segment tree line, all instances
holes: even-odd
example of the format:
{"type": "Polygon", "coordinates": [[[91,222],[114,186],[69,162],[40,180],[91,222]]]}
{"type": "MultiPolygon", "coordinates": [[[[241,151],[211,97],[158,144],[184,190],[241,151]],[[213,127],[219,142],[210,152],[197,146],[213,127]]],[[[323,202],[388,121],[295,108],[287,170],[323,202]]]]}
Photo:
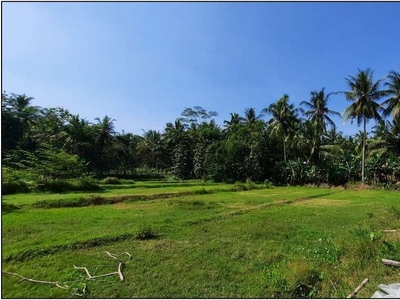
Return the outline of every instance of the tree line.
{"type": "Polygon", "coordinates": [[[32,105],[33,98],[26,95],[21,95],[2,93],[2,154],[3,174],[10,174],[20,181],[25,175],[31,178],[75,178],[87,175],[103,176],[111,174],[125,176],[133,174],[139,170],[149,170],[160,173],[170,173],[181,179],[195,178],[229,182],[242,181],[249,179],[256,182],[270,181],[276,184],[344,184],[350,181],[360,181],[370,183],[390,184],[400,181],[400,72],[392,71],[381,79],[374,81],[372,70],[366,69],[346,78],[347,91],[328,93],[323,89],[311,92],[309,100],[301,102],[300,107],[295,107],[287,93],[257,114],[255,108],[246,108],[243,114],[231,113],[230,118],[219,125],[213,120],[219,113],[198,106],[184,109],[179,118],[166,124],[163,131],[149,130],[140,135],[115,131],[115,120],[106,115],[91,122],[62,108],[44,108],[32,105]],[[356,122],[362,129],[356,134],[348,136],[338,131],[331,116],[341,116],[345,121],[356,122]],[[330,98],[342,93],[350,104],[341,114],[328,108],[330,98]],[[367,133],[366,123],[373,118],[376,122],[371,133],[367,133]]]}

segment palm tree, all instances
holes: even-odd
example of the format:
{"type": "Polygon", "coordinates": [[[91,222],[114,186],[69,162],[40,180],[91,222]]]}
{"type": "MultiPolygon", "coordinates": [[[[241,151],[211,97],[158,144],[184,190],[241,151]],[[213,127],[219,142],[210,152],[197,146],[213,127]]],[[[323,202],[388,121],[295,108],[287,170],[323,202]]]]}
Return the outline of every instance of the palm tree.
{"type": "Polygon", "coordinates": [[[372,143],[371,148],[375,148],[371,152],[371,154],[380,153],[378,154],[393,153],[397,156],[400,155],[400,118],[396,118],[391,122],[386,120],[381,120],[372,128],[374,136],[371,141],[372,143]]]}
{"type": "Polygon", "coordinates": [[[225,127],[229,128],[228,127],[236,125],[241,123],[244,119],[237,113],[230,113],[231,117],[231,119],[230,121],[224,120],[225,127]]]}
{"type": "Polygon", "coordinates": [[[389,93],[384,90],[380,90],[380,86],[383,81],[383,78],[373,83],[373,71],[369,69],[364,70],[358,70],[359,72],[355,77],[350,75],[345,79],[350,91],[343,92],[348,100],[353,103],[345,109],[342,114],[346,123],[350,118],[352,122],[355,118],[359,127],[363,123],[362,162],[362,171],[361,169],[362,184],[365,184],[365,158],[366,138],[367,134],[366,129],[367,122],[371,119],[380,120],[381,118],[378,112],[380,105],[376,102],[389,93]]]}
{"type": "Polygon", "coordinates": [[[107,147],[111,145],[115,138],[115,130],[114,123],[115,119],[112,119],[106,115],[101,121],[100,118],[95,118],[95,121],[97,121],[97,124],[95,125],[96,131],[96,140],[98,148],[99,161],[100,167],[100,172],[102,176],[103,172],[103,157],[104,151],[107,147]]]}
{"type": "Polygon", "coordinates": [[[115,130],[114,123],[115,119],[112,119],[106,115],[101,121],[100,118],[95,118],[97,128],[97,140],[99,144],[101,149],[105,146],[109,144],[113,139],[114,141],[115,130]]]}
{"type": "Polygon", "coordinates": [[[245,113],[244,122],[244,123],[248,124],[252,124],[256,122],[258,120],[264,115],[262,114],[261,114],[257,116],[256,117],[256,113],[254,108],[246,108],[244,112],[245,113]]]}
{"type": "Polygon", "coordinates": [[[142,152],[142,156],[146,158],[144,162],[148,167],[153,168],[158,168],[157,159],[157,155],[160,149],[161,145],[161,134],[159,131],[153,130],[149,130],[144,132],[142,141],[139,145],[139,150],[142,152]]]}
{"type": "Polygon", "coordinates": [[[393,119],[398,118],[400,118],[400,73],[392,70],[389,74],[388,77],[390,81],[386,82],[385,83],[384,85],[388,88],[388,92],[391,96],[391,97],[382,103],[382,107],[385,106],[387,107],[383,110],[384,115],[387,116],[391,113],[392,113],[393,119]]]}
{"type": "Polygon", "coordinates": [[[34,124],[35,120],[38,116],[39,108],[35,106],[31,106],[31,101],[35,99],[24,94],[21,95],[11,94],[9,101],[12,111],[16,113],[21,123],[23,128],[23,132],[26,133],[30,125],[34,124]]]}
{"type": "Polygon", "coordinates": [[[332,128],[335,128],[335,124],[333,120],[328,115],[335,115],[340,116],[339,112],[333,111],[328,109],[327,105],[329,98],[330,94],[325,95],[325,87],[319,91],[311,91],[311,98],[309,102],[302,100],[301,104],[309,109],[303,113],[310,118],[311,123],[314,129],[313,131],[312,138],[313,139],[312,144],[314,145],[311,156],[315,155],[318,159],[321,143],[321,139],[324,133],[326,133],[327,127],[326,129],[328,123],[332,128]]]}
{"type": "Polygon", "coordinates": [[[296,116],[296,111],[293,104],[289,104],[289,96],[286,94],[277,101],[277,102],[272,104],[268,107],[262,110],[262,112],[272,114],[273,118],[269,121],[269,125],[271,129],[271,135],[275,134],[278,135],[282,134],[283,138],[284,161],[287,162],[286,145],[286,140],[289,134],[292,130],[298,120],[296,116]]]}
{"type": "Polygon", "coordinates": [[[172,143],[173,144],[174,144],[179,141],[179,140],[184,134],[187,126],[181,122],[182,121],[178,119],[173,123],[175,124],[171,123],[170,122],[166,124],[164,136],[168,144],[172,143]]]}
{"type": "Polygon", "coordinates": [[[80,151],[84,146],[88,146],[90,143],[90,131],[89,122],[84,119],[80,118],[79,114],[75,115],[72,115],[69,119],[68,123],[63,130],[62,134],[65,138],[63,147],[70,150],[71,153],[76,154],[83,155],[81,151],[80,151]]]}

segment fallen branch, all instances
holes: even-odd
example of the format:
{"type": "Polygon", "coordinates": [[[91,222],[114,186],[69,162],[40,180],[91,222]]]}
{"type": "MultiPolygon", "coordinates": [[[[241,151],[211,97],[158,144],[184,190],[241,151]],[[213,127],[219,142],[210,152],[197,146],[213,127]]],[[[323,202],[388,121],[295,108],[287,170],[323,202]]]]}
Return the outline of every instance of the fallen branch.
{"type": "Polygon", "coordinates": [[[352,298],[364,287],[369,280],[367,277],[353,292],[346,297],[347,299],[352,298]]]}
{"type": "Polygon", "coordinates": [[[57,282],[44,281],[32,279],[31,278],[27,278],[19,274],[3,271],[2,271],[3,273],[14,276],[19,277],[22,279],[18,282],[27,281],[35,283],[49,284],[54,285],[62,289],[66,289],[70,288],[66,285],[63,286],[61,285],[57,282]]]}
{"type": "Polygon", "coordinates": [[[394,266],[399,267],[400,267],[400,262],[398,261],[391,260],[387,259],[382,259],[382,262],[386,265],[394,266]]]}
{"type": "Polygon", "coordinates": [[[398,231],[396,230],[382,230],[382,232],[387,233],[393,233],[398,231]]]}
{"type": "Polygon", "coordinates": [[[78,267],[74,265],[75,270],[76,269],[80,269],[85,270],[85,271],[87,275],[87,279],[89,280],[97,278],[109,276],[114,275],[119,275],[119,276],[122,282],[124,279],[124,278],[121,271],[121,267],[123,263],[119,263],[118,270],[119,271],[104,274],[93,276],[91,275],[86,267],[78,267]]]}
{"type": "Polygon", "coordinates": [[[123,252],[129,256],[128,262],[132,257],[128,252],[123,252]]]}
{"type": "MultiPolygon", "coordinates": [[[[122,273],[122,267],[126,264],[118,259],[118,255],[105,251],[108,256],[118,261],[119,261],[118,270],[110,273],[97,275],[94,276],[90,274],[89,270],[85,267],[80,267],[73,265],[74,269],[80,270],[84,270],[87,276],[86,280],[90,280],[98,278],[103,277],[114,275],[118,275],[121,281],[123,281],[124,277],[122,273]]],[[[59,282],[45,281],[28,278],[16,273],[7,272],[2,270],[2,273],[21,278],[19,282],[26,281],[34,283],[48,284],[53,285],[59,288],[64,289],[68,289],[70,288],[67,284],[61,285],[59,282]]],[[[83,284],[82,293],[78,293],[79,287],[75,289],[70,297],[77,296],[82,296],[82,297],[86,296],[87,287],[86,284],[81,282],[83,284]]],[[[125,252],[120,255],[125,254],[129,257],[128,261],[133,257],[127,252],[125,252]]],[[[66,281],[69,282],[75,282],[79,280],[74,281],[66,281]]],[[[97,271],[98,265],[95,272],[97,271]]]]}
{"type": "Polygon", "coordinates": [[[119,263],[118,270],[118,274],[120,278],[121,281],[125,280],[124,279],[123,275],[121,271],[121,269],[122,263],[119,263]]]}
{"type": "Polygon", "coordinates": [[[112,258],[115,258],[113,259],[118,260],[118,258],[114,255],[116,254],[111,254],[110,252],[106,251],[105,251],[108,255],[109,256],[112,258]]]}
{"type": "Polygon", "coordinates": [[[81,269],[85,270],[86,274],[88,275],[88,279],[92,279],[93,278],[92,275],[91,275],[86,267],[77,267],[74,265],[72,266],[76,269],[81,269]]]}

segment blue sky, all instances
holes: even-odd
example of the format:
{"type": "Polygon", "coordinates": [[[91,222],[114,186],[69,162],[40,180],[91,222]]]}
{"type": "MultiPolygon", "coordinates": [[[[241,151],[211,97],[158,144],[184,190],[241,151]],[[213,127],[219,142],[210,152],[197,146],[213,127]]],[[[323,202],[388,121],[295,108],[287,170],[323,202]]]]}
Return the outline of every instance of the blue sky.
{"type": "MultiPolygon", "coordinates": [[[[220,124],[234,112],[242,114],[246,107],[254,107],[257,113],[286,93],[297,107],[302,100],[309,100],[310,91],[326,87],[326,92],[346,90],[345,77],[356,74],[358,69],[370,68],[374,70],[374,79],[380,78],[393,69],[398,70],[400,66],[400,3],[392,2],[379,3],[311,2],[195,3],[47,3],[2,3],[2,73],[2,89],[10,93],[26,94],[35,98],[33,104],[45,107],[62,107],[91,121],[106,114],[115,119],[116,130],[139,134],[148,129],[162,130],[167,122],[173,122],[185,108],[197,105],[220,113],[216,121],[220,124]]],[[[329,108],[341,112],[350,104],[343,96],[331,96],[329,108]]],[[[338,129],[349,135],[358,131],[357,125],[349,122],[344,125],[340,118],[335,118],[338,129]]]]}

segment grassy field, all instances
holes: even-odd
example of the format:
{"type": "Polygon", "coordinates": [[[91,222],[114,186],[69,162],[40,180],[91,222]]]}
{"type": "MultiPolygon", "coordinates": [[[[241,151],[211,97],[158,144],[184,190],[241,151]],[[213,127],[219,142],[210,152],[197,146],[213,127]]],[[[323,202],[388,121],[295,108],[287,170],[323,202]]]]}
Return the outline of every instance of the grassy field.
{"type": "MultiPolygon", "coordinates": [[[[97,193],[40,194],[22,194],[2,196],[2,270],[38,280],[53,281],[68,285],[69,289],[62,289],[53,285],[28,282],[7,274],[2,273],[2,298],[70,298],[75,289],[82,290],[83,283],[87,284],[86,298],[197,298],[344,298],[366,277],[371,280],[359,294],[359,298],[369,298],[379,285],[398,282],[400,269],[383,265],[381,258],[400,260],[400,232],[384,233],[384,229],[400,229],[400,196],[398,192],[371,190],[345,190],[336,188],[286,187],[261,188],[244,191],[227,184],[205,184],[200,181],[178,182],[153,182],[105,186],[105,191],[97,193]],[[133,258],[124,264],[123,273],[126,280],[120,281],[117,275],[86,280],[84,271],[74,269],[73,265],[87,267],[93,275],[117,271],[118,262],[106,255],[105,250],[118,255],[128,252],[133,258]]],[[[124,260],[129,256],[121,255],[124,260]]]]}

